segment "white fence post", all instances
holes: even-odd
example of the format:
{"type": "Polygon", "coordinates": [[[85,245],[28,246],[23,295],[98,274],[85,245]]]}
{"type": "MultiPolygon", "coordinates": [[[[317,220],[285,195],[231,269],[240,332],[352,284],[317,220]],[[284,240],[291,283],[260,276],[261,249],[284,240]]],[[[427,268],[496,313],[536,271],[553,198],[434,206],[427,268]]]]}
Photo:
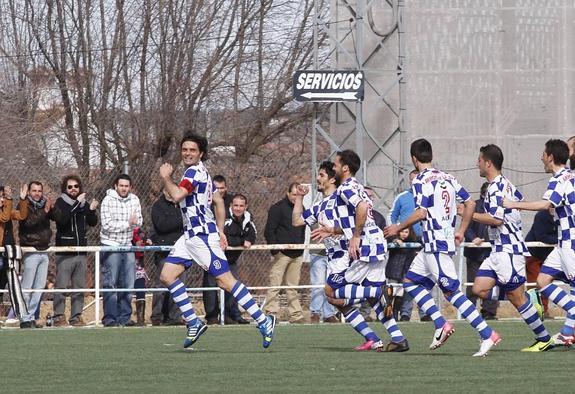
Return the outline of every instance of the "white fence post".
{"type": "Polygon", "coordinates": [[[220,325],[224,325],[225,323],[225,292],[222,288],[218,290],[215,291],[219,291],[219,300],[220,318],[220,325]]]}
{"type": "Polygon", "coordinates": [[[95,261],[94,268],[95,272],[94,276],[95,280],[95,325],[97,327],[100,321],[100,252],[96,250],[95,255],[95,261]]]}
{"type": "MultiPolygon", "coordinates": [[[[458,275],[458,276],[460,280],[460,291],[462,292],[466,290],[466,286],[464,286],[465,281],[467,280],[463,278],[462,272],[463,274],[464,256],[464,246],[463,242],[460,246],[459,260],[458,275]]],[[[462,317],[459,309],[457,309],[457,320],[461,320],[462,317]]]]}

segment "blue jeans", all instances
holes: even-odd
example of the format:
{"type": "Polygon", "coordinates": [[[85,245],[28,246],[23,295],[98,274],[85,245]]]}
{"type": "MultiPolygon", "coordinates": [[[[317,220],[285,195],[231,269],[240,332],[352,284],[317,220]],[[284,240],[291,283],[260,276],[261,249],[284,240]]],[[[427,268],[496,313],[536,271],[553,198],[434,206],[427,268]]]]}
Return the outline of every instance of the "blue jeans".
{"type": "MultiPolygon", "coordinates": [[[[110,253],[102,253],[101,273],[102,275],[102,288],[107,289],[124,288],[133,289],[135,280],[135,256],[133,252],[127,253],[120,253],[112,252],[110,253]]],[[[104,292],[103,296],[104,304],[104,315],[102,321],[103,325],[118,324],[125,324],[131,320],[132,308],[131,302],[132,296],[132,292],[104,292]]]]}
{"type": "MultiPolygon", "coordinates": [[[[328,302],[323,288],[314,288],[311,292],[310,313],[315,314],[322,315],[323,319],[325,319],[335,315],[337,311],[335,307],[328,302]]],[[[311,285],[325,285],[327,274],[327,267],[328,261],[327,256],[311,254],[310,277],[311,285]]]]}
{"type": "MultiPolygon", "coordinates": [[[[28,253],[23,256],[23,263],[24,267],[22,276],[21,285],[22,289],[44,289],[46,284],[49,261],[48,253],[28,253]]],[[[35,319],[35,313],[41,301],[42,293],[38,292],[31,293],[24,293],[24,299],[29,313],[21,317],[23,322],[34,321],[35,319]]]]}

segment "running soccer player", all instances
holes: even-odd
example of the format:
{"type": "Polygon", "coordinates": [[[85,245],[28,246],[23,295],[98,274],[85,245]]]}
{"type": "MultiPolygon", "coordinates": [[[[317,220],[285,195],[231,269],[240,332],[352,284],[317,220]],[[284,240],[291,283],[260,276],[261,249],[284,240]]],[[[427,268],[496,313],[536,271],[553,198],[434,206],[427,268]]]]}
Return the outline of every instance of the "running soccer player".
{"type": "Polygon", "coordinates": [[[361,165],[361,161],[358,155],[349,149],[336,153],[334,168],[337,180],[340,184],[335,193],[335,219],[336,227],[320,226],[312,231],[312,239],[322,240],[326,237],[342,232],[347,241],[347,249],[351,261],[338,260],[337,266],[333,266],[325,287],[327,297],[335,299],[346,300],[345,305],[364,299],[368,300],[374,309],[378,318],[384,325],[393,340],[386,346],[386,351],[405,351],[409,349],[408,343],[393,316],[393,306],[389,301],[385,301],[391,294],[393,288],[386,286],[385,267],[387,260],[387,244],[382,231],[375,223],[372,213],[372,202],[361,184],[356,180],[355,175],[361,165]]]}
{"type": "Polygon", "coordinates": [[[188,167],[178,185],[172,179],[173,167],[167,162],[160,167],[160,173],[165,189],[173,200],[179,202],[183,213],[184,225],[184,234],[178,239],[167,258],[160,275],[161,281],[167,286],[174,301],[178,306],[187,324],[187,336],[184,342],[184,348],[187,348],[196,342],[207,329],[207,325],[197,317],[187,294],[185,286],[179,278],[186,268],[191,267],[193,260],[202,268],[214,276],[219,287],[232,294],[237,301],[252,317],[257,322],[259,330],[263,337],[263,347],[267,348],[272,342],[276,319],[273,315],[266,316],[261,310],[246,287],[231,274],[223,249],[227,248],[227,241],[224,233],[225,211],[223,198],[214,187],[210,176],[203,162],[208,159],[208,144],[206,138],[193,133],[184,136],[181,142],[181,152],[183,163],[188,167]],[[213,199],[215,206],[215,219],[210,207],[213,199]]]}
{"type": "MultiPolygon", "coordinates": [[[[315,203],[311,208],[304,210],[303,203],[303,198],[309,191],[309,187],[302,185],[298,186],[292,217],[293,226],[313,225],[318,224],[325,227],[336,228],[336,190],[338,185],[333,163],[329,161],[325,161],[320,164],[317,177],[317,190],[322,193],[323,198],[315,203]]],[[[357,309],[347,305],[343,305],[343,300],[336,300],[328,297],[343,315],[348,323],[365,339],[365,343],[354,349],[358,351],[374,350],[383,351],[405,351],[409,349],[407,342],[399,343],[390,342],[386,346],[369,326],[357,309]]],[[[349,267],[350,260],[347,250],[347,241],[344,236],[335,234],[322,240],[325,246],[328,263],[327,271],[329,277],[333,272],[340,273],[349,267]]],[[[334,289],[330,288],[328,294],[332,293],[334,289]]]]}
{"type": "MultiPolygon", "coordinates": [[[[559,243],[545,261],[537,278],[537,287],[540,293],[548,298],[567,312],[567,317],[565,323],[560,332],[552,336],[552,345],[571,346],[575,341],[574,331],[575,321],[575,174],[566,167],[567,160],[569,156],[569,148],[564,141],[556,139],[547,140],[541,159],[546,172],[553,174],[548,183],[547,189],[540,201],[515,201],[507,199],[503,200],[503,207],[530,210],[543,210],[554,208],[554,216],[559,225],[558,232],[559,243]],[[555,279],[563,281],[571,285],[570,295],[565,291],[552,283],[555,279]]],[[[539,351],[548,350],[550,346],[539,349],[539,351]]]]}
{"type": "Polygon", "coordinates": [[[457,308],[465,319],[477,330],[482,340],[480,351],[473,356],[483,356],[484,341],[495,343],[499,337],[487,324],[473,305],[459,289],[460,285],[452,258],[456,247],[464,238],[464,233],[471,220],[475,204],[466,191],[453,176],[434,168],[432,164],[432,145],[426,139],[418,139],[411,144],[410,152],[412,161],[419,173],[412,183],[412,188],[416,206],[414,213],[402,223],[389,225],[384,232],[386,237],[398,234],[402,230],[421,220],[424,248],[416,256],[404,280],[404,288],[415,300],[422,311],[433,319],[436,331],[429,349],[436,349],[443,345],[454,331],[453,325],[444,319],[429,292],[437,283],[447,300],[457,308]],[[457,211],[456,200],[463,202],[464,206],[460,227],[455,231],[457,211]]]}
{"type": "MultiPolygon", "coordinates": [[[[488,226],[489,239],[492,246],[491,254],[484,260],[477,273],[473,287],[473,293],[484,299],[500,300],[506,297],[515,307],[529,327],[534,331],[536,338],[535,343],[521,351],[543,351],[552,345],[551,339],[540,318],[538,312],[525,291],[525,258],[529,253],[523,237],[521,215],[516,209],[503,208],[503,199],[514,201],[520,201],[524,198],[517,189],[506,177],[501,174],[501,170],[504,158],[501,150],[497,145],[490,144],[481,147],[477,164],[480,176],[486,178],[489,184],[484,201],[485,213],[473,213],[473,220],[488,226]]],[[[490,347],[498,343],[500,339],[495,331],[489,341],[483,341],[480,353],[486,354],[490,347]]]]}

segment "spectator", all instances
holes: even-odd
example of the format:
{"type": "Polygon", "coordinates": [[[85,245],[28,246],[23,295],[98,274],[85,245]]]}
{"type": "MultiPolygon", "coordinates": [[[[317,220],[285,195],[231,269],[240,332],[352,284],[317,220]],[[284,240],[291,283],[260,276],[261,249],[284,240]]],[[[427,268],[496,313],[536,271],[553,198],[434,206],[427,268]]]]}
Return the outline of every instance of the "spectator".
{"type": "MultiPolygon", "coordinates": [[[[296,193],[296,189],[299,183],[291,183],[287,191],[286,197],[272,205],[269,210],[264,235],[268,244],[302,244],[305,240],[305,226],[296,227],[292,226],[292,215],[296,193]]],[[[299,285],[303,256],[303,251],[299,249],[275,250],[271,252],[274,257],[270,273],[269,286],[280,286],[284,284],[288,286],[295,286],[299,285]]],[[[294,289],[286,290],[288,305],[289,319],[290,323],[304,323],[304,318],[302,308],[298,298],[298,292],[294,289]]],[[[279,289],[270,289],[267,293],[267,301],[265,309],[268,313],[275,314],[279,312],[279,289]]]]}
{"type": "MultiPolygon", "coordinates": [[[[222,195],[224,202],[227,217],[230,217],[230,213],[229,209],[232,203],[233,198],[234,194],[228,193],[227,182],[224,176],[220,175],[216,175],[212,180],[215,189],[219,191],[222,195]]],[[[212,211],[214,208],[212,204],[212,211]]]]}
{"type": "MultiPolygon", "coordinates": [[[[136,267],[134,289],[137,289],[136,293],[136,314],[137,320],[136,325],[141,326],[145,326],[145,314],[146,302],[145,302],[147,282],[149,279],[146,273],[144,265],[144,252],[140,251],[134,252],[136,263],[136,267]]],[[[132,246],[142,246],[151,245],[152,241],[147,236],[144,230],[139,227],[134,227],[132,235],[132,246]]]]}
{"type": "MultiPolygon", "coordinates": [[[[491,246],[483,248],[464,247],[464,256],[466,257],[467,275],[467,282],[474,282],[478,270],[483,262],[491,254],[491,246]]],[[[488,226],[476,221],[472,221],[465,232],[465,241],[478,245],[484,242],[489,242],[488,231],[488,226]]],[[[496,315],[498,303],[496,300],[482,300],[481,312],[482,317],[486,320],[491,320],[496,319],[496,315]]],[[[484,205],[484,201],[489,185],[487,181],[481,186],[480,193],[480,198],[475,201],[475,213],[485,213],[484,205]]],[[[473,293],[472,286],[466,286],[466,295],[473,305],[476,305],[479,297],[473,293]]]]}
{"type": "MultiPolygon", "coordinates": [[[[558,234],[557,225],[552,214],[549,210],[543,210],[536,213],[532,226],[525,238],[526,243],[536,241],[552,245],[558,244],[558,234]]],[[[528,249],[532,256],[526,257],[526,271],[528,283],[536,283],[542,265],[549,254],[553,251],[554,247],[532,247],[528,249]]],[[[541,295],[541,299],[544,309],[545,318],[549,316],[548,311],[548,298],[541,295]]],[[[537,286],[528,286],[528,288],[533,288],[537,286]]]]}
{"type": "MultiPolygon", "coordinates": [[[[50,227],[50,217],[52,206],[52,202],[43,195],[43,184],[37,181],[31,181],[28,186],[27,204],[28,208],[28,214],[26,218],[19,221],[19,237],[20,245],[24,247],[33,247],[37,250],[42,251],[48,249],[52,235],[52,231],[50,227]]],[[[33,252],[23,254],[23,270],[21,284],[22,289],[45,289],[49,262],[49,257],[47,253],[41,253],[33,252]]],[[[27,306],[28,314],[21,316],[20,328],[36,328],[35,313],[41,302],[42,292],[36,292],[30,293],[24,292],[24,300],[27,306]]],[[[22,201],[20,205],[25,204],[22,201]]]]}
{"type": "MultiPolygon", "coordinates": [[[[15,243],[12,220],[24,220],[28,214],[28,201],[26,198],[28,189],[27,185],[23,185],[20,190],[20,201],[18,205],[18,209],[14,209],[12,197],[13,192],[11,186],[0,186],[0,246],[11,245],[15,243]]],[[[0,259],[0,289],[5,289],[8,282],[7,274],[8,268],[8,264],[2,255],[0,259]]],[[[18,319],[8,319],[5,323],[19,326],[20,323],[18,319]]]]}
{"type": "MultiPolygon", "coordinates": [[[[133,227],[141,226],[143,222],[139,198],[131,192],[132,188],[131,179],[127,174],[121,174],[114,180],[114,188],[108,190],[102,202],[101,213],[101,229],[100,233],[101,243],[106,246],[131,246],[133,227]]],[[[133,288],[135,280],[135,257],[133,252],[107,252],[102,254],[102,263],[101,268],[103,289],[128,288],[133,288]]],[[[102,322],[105,327],[124,326],[135,326],[135,322],[131,320],[132,309],[131,300],[131,292],[104,292],[104,314],[102,322]]]]}
{"type": "MultiPolygon", "coordinates": [[[[388,261],[386,265],[386,279],[389,284],[402,284],[404,277],[417,253],[417,250],[412,248],[400,248],[407,242],[418,242],[415,234],[411,227],[409,227],[399,232],[401,233],[391,243],[398,247],[388,249],[389,253],[388,261]]],[[[405,321],[410,321],[410,315],[401,315],[404,296],[404,291],[403,286],[393,286],[393,316],[396,320],[405,321]]]]}
{"type": "MultiPolygon", "coordinates": [[[[68,175],[63,178],[61,184],[61,195],[55,202],[51,215],[56,224],[56,233],[55,246],[87,246],[87,226],[96,226],[98,220],[96,212],[99,203],[94,198],[88,206],[86,202],[86,195],[83,190],[81,179],[75,175],[68,175]]],[[[68,288],[84,288],[86,284],[87,257],[85,252],[56,252],[56,270],[55,287],[59,289],[68,288]]],[[[75,292],[70,295],[71,306],[69,323],[73,326],[85,326],[82,316],[84,305],[84,292],[75,292]]],[[[66,295],[62,293],[54,293],[53,301],[54,317],[54,326],[59,327],[68,325],[65,314],[66,295]]]]}
{"type": "MultiPolygon", "coordinates": [[[[388,223],[393,224],[403,222],[415,211],[415,204],[413,192],[411,188],[411,184],[413,180],[418,174],[418,170],[412,170],[409,174],[410,186],[403,192],[397,195],[392,204],[388,218],[388,223]]],[[[412,227],[417,238],[421,239],[421,227],[420,223],[416,223],[412,227]]]]}
{"type": "MultiPolygon", "coordinates": [[[[179,204],[174,201],[164,188],[162,194],[154,203],[151,212],[152,225],[154,230],[151,239],[154,245],[173,246],[177,240],[183,233],[183,218],[181,209],[179,204]]],[[[173,301],[168,291],[164,292],[154,292],[152,302],[152,312],[151,319],[152,325],[156,326],[161,324],[174,325],[179,325],[183,324],[180,311],[178,307],[173,301]]],[[[160,288],[164,286],[160,280],[160,273],[162,269],[169,252],[159,252],[154,255],[154,261],[156,269],[154,276],[154,287],[160,288]]],[[[188,271],[184,271],[181,278],[185,283],[185,276],[188,271]]]]}
{"type": "MultiPolygon", "coordinates": [[[[255,225],[251,220],[251,214],[247,211],[248,203],[247,198],[241,194],[237,194],[233,196],[231,208],[229,210],[229,217],[225,223],[224,230],[229,246],[242,246],[247,249],[255,242],[257,233],[255,225]]],[[[236,302],[232,295],[227,292],[225,294],[225,324],[249,324],[249,321],[243,319],[236,302]]],[[[230,270],[235,277],[238,278],[237,269],[237,262],[243,250],[226,250],[225,253],[229,264],[230,270]]]]}

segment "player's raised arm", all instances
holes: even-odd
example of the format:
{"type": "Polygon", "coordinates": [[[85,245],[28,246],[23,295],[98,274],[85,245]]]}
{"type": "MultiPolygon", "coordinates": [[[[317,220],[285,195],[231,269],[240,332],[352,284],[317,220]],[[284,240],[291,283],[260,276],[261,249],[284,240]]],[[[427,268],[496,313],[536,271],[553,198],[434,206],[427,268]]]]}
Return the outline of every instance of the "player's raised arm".
{"type": "Polygon", "coordinates": [[[303,202],[303,198],[309,191],[309,187],[301,184],[296,187],[296,191],[294,203],[294,207],[292,213],[292,225],[296,227],[303,226],[306,224],[302,217],[303,209],[304,211],[303,202]]]}
{"type": "Polygon", "coordinates": [[[216,221],[216,223],[220,237],[220,242],[222,249],[227,249],[227,239],[224,232],[225,221],[226,217],[225,204],[224,200],[220,191],[217,190],[213,193],[212,198],[213,199],[216,221]]]}
{"type": "Polygon", "coordinates": [[[191,191],[174,183],[173,178],[172,180],[173,166],[168,163],[163,163],[160,168],[160,175],[164,183],[165,189],[172,199],[176,202],[181,202],[189,193],[191,191]]]}

